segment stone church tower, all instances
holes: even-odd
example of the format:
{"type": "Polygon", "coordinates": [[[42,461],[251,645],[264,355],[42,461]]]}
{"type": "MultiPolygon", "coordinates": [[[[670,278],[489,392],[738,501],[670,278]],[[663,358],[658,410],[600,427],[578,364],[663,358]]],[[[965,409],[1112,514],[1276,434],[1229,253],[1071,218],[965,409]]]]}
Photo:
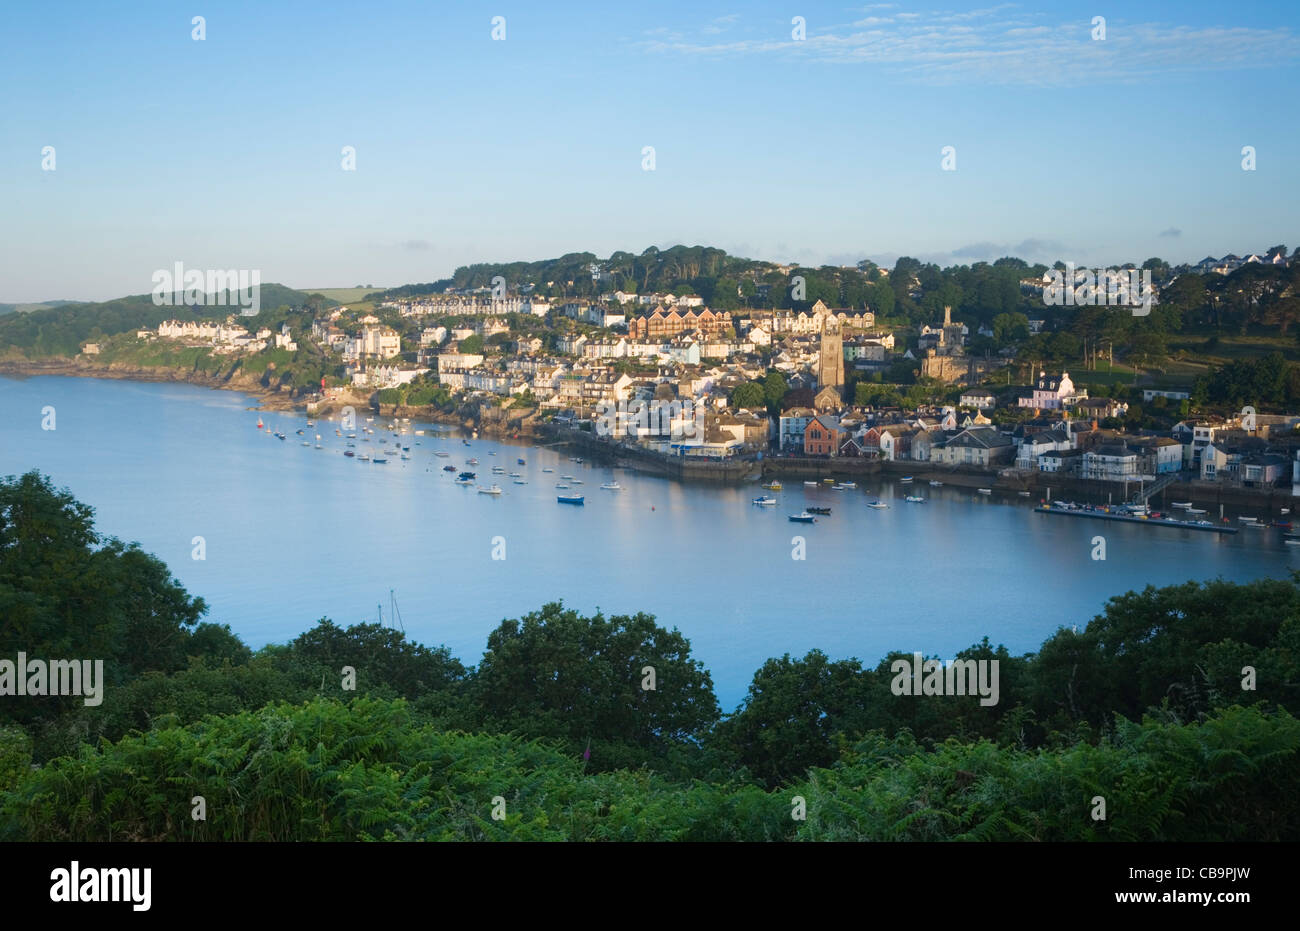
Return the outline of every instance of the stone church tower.
{"type": "Polygon", "coordinates": [[[823,319],[820,348],[817,370],[817,381],[819,390],[829,387],[841,395],[845,380],[844,373],[844,358],[842,337],[834,317],[823,319]]]}

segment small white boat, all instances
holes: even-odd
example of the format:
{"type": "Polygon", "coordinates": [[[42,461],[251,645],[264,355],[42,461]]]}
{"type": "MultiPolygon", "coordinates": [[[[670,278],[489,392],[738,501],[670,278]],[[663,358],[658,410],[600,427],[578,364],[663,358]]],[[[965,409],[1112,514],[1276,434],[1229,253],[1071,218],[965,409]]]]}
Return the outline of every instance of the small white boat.
{"type": "Polygon", "coordinates": [[[944,483],[940,481],[935,480],[931,480],[928,484],[932,487],[942,487],[944,483]]]}
{"type": "Polygon", "coordinates": [[[1028,491],[1018,491],[1018,495],[1022,497],[1030,497],[1031,493],[1028,491]]]}
{"type": "Polygon", "coordinates": [[[869,503],[868,502],[868,507],[875,509],[887,509],[889,505],[879,501],[874,501],[869,503]]]}
{"type": "Polygon", "coordinates": [[[1193,514],[1198,515],[1207,513],[1206,509],[1188,508],[1187,511],[1188,514],[1193,514]]]}
{"type": "Polygon", "coordinates": [[[847,482],[842,482],[838,484],[841,489],[856,489],[856,483],[851,481],[847,482]]]}
{"type": "Polygon", "coordinates": [[[818,487],[819,482],[813,481],[806,481],[803,483],[805,487],[818,487]]]}
{"type": "Polygon", "coordinates": [[[495,474],[503,474],[506,470],[502,467],[498,466],[491,467],[491,472],[495,474]]]}
{"type": "Polygon", "coordinates": [[[568,481],[573,479],[573,476],[568,474],[563,474],[559,477],[563,480],[568,481]]]}
{"type": "Polygon", "coordinates": [[[480,494],[491,495],[498,496],[502,494],[502,490],[498,485],[494,484],[488,488],[479,487],[478,492],[480,494]]]}
{"type": "Polygon", "coordinates": [[[571,487],[565,483],[556,483],[555,487],[558,489],[568,489],[571,487]]]}
{"type": "Polygon", "coordinates": [[[1286,539],[1284,542],[1288,545],[1300,545],[1300,539],[1286,539]]]}
{"type": "Polygon", "coordinates": [[[527,484],[527,481],[522,479],[514,479],[514,484],[521,485],[527,484]]]}
{"type": "Polygon", "coordinates": [[[442,451],[435,452],[435,456],[441,458],[449,458],[449,453],[442,451]]]}
{"type": "Polygon", "coordinates": [[[816,523],[816,516],[808,512],[804,511],[797,515],[789,515],[790,522],[811,523],[816,523]]]}
{"type": "Polygon", "coordinates": [[[1193,503],[1194,502],[1188,501],[1186,502],[1171,502],[1170,505],[1171,508],[1191,508],[1193,503]]]}
{"type": "Polygon", "coordinates": [[[991,495],[991,489],[987,488],[977,488],[978,493],[986,495],[991,495]]]}
{"type": "Polygon", "coordinates": [[[571,479],[571,484],[584,484],[583,480],[581,480],[574,478],[575,479],[571,479]]]}
{"type": "Polygon", "coordinates": [[[517,478],[522,477],[522,473],[516,472],[510,472],[509,477],[513,478],[517,478]]]}
{"type": "Polygon", "coordinates": [[[918,496],[910,496],[910,495],[905,498],[906,501],[914,503],[922,503],[926,500],[922,497],[918,496]]]}
{"type": "Polygon", "coordinates": [[[914,480],[912,476],[905,476],[900,479],[900,483],[910,483],[914,480]]]}
{"type": "Polygon", "coordinates": [[[778,502],[776,498],[768,495],[763,495],[753,499],[751,503],[758,506],[767,507],[775,506],[778,502]]]}
{"type": "Polygon", "coordinates": [[[1239,516],[1238,519],[1240,521],[1247,524],[1256,523],[1258,519],[1252,516],[1239,516]]]}
{"type": "Polygon", "coordinates": [[[543,467],[542,472],[546,473],[550,473],[554,471],[552,468],[544,468],[543,467]]]}
{"type": "Polygon", "coordinates": [[[616,481],[603,483],[599,487],[604,490],[621,490],[621,485],[616,481]]]}

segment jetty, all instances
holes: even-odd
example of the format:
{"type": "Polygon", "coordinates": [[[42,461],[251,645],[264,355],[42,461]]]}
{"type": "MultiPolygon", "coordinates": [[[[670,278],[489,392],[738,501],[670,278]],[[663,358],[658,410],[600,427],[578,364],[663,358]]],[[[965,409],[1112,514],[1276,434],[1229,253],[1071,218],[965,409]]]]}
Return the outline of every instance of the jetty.
{"type": "Polygon", "coordinates": [[[1208,523],[1114,513],[1098,509],[1053,507],[1048,504],[1034,508],[1035,512],[1057,515],[1069,516],[1170,527],[1223,534],[1237,534],[1238,528],[1208,523]]]}

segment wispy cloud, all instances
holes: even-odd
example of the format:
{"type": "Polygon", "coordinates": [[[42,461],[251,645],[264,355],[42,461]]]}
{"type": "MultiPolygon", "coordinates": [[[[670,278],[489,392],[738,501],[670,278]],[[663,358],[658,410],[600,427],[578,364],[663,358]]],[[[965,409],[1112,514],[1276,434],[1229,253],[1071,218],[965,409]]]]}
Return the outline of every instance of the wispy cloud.
{"type": "MultiPolygon", "coordinates": [[[[1011,4],[970,11],[910,13],[899,12],[891,5],[872,5],[851,23],[821,25],[809,21],[806,40],[797,41],[779,30],[759,37],[751,25],[747,36],[727,40],[693,39],[682,33],[647,33],[639,47],[651,53],[720,58],[743,56],[787,57],[836,64],[875,65],[920,83],[941,84],[968,82],[1003,85],[1075,86],[1105,82],[1133,82],[1159,75],[1280,66],[1300,62],[1300,38],[1289,28],[1262,29],[1241,26],[1195,27],[1107,20],[1105,40],[1093,40],[1090,17],[1066,22],[1047,20],[1047,14],[1024,11],[1011,4]]],[[[710,36],[734,25],[738,17],[719,17],[701,30],[710,36]]]]}
{"type": "Polygon", "coordinates": [[[1164,238],[1176,238],[1181,237],[1182,231],[1177,228],[1171,227],[1160,232],[1157,236],[1164,238]]]}
{"type": "Polygon", "coordinates": [[[722,33],[737,23],[740,19],[739,14],[731,14],[718,17],[711,21],[702,28],[702,32],[710,35],[722,33]]]}

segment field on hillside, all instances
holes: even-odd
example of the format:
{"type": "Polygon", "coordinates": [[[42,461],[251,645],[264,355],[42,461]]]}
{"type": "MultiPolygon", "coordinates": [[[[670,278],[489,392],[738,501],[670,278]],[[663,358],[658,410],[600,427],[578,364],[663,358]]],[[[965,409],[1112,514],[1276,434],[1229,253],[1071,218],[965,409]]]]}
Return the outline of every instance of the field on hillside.
{"type": "Polygon", "coordinates": [[[306,288],[300,289],[308,294],[317,293],[346,305],[361,302],[367,294],[385,290],[380,286],[365,288],[306,288]]]}

